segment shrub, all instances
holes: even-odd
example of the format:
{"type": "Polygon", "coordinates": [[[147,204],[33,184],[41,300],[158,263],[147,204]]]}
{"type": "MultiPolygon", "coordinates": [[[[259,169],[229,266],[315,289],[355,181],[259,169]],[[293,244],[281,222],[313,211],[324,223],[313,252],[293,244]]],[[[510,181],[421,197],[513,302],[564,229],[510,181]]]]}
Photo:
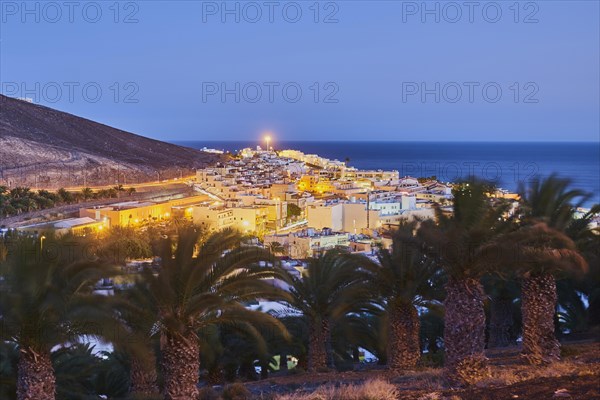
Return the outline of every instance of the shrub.
{"type": "Polygon", "coordinates": [[[224,400],[251,400],[251,393],[243,384],[239,383],[235,383],[226,386],[223,391],[222,396],[224,400]]]}

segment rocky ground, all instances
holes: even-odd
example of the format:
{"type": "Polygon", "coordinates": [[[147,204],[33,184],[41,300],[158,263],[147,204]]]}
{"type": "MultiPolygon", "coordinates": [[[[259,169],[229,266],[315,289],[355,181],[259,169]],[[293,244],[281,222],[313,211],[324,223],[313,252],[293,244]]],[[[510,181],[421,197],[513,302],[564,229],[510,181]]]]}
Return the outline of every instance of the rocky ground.
{"type": "Polygon", "coordinates": [[[65,186],[143,182],[161,179],[168,179],[192,174],[195,168],[200,168],[221,160],[220,156],[155,140],[124,131],[53,109],[0,95],[0,185],[19,186],[53,189],[65,186]]]}
{"type": "Polygon", "coordinates": [[[384,370],[376,367],[364,370],[336,373],[332,372],[312,374],[307,373],[275,377],[246,385],[258,399],[276,399],[278,395],[293,393],[301,394],[311,393],[325,385],[340,385],[357,384],[374,379],[383,379],[395,385],[399,389],[401,400],[478,400],[523,399],[578,399],[583,400],[600,399],[600,342],[572,344],[563,346],[563,360],[552,366],[529,366],[522,363],[518,356],[519,350],[514,348],[493,351],[488,354],[492,370],[492,377],[470,388],[451,388],[446,385],[440,368],[426,368],[401,375],[391,374],[384,370]]]}

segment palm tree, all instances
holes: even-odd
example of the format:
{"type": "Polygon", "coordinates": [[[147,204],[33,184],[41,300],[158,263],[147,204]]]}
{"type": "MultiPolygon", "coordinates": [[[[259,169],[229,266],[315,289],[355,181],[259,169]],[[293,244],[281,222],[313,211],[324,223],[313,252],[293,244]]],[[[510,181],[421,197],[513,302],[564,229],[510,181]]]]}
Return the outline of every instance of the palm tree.
{"type": "Polygon", "coordinates": [[[116,197],[120,197],[120,193],[123,192],[127,191],[126,190],[123,186],[122,184],[118,184],[112,188],[116,194],[116,197]]]}
{"type": "Polygon", "coordinates": [[[73,193],[66,190],[67,189],[61,188],[57,191],[57,194],[60,200],[65,203],[69,204],[73,202],[73,193]]]}
{"type": "Polygon", "coordinates": [[[530,228],[520,233],[518,231],[510,240],[517,248],[518,254],[525,251],[527,258],[536,255],[540,258],[529,260],[530,265],[516,266],[523,278],[521,287],[522,293],[523,333],[524,334],[523,355],[530,363],[537,364],[559,359],[559,344],[555,337],[553,320],[557,301],[556,282],[553,274],[562,269],[579,269],[586,264],[578,253],[574,243],[565,234],[569,229],[573,232],[577,231],[573,222],[574,211],[588,199],[589,195],[582,191],[570,188],[572,182],[568,179],[563,179],[554,174],[545,179],[536,178],[526,187],[520,186],[521,204],[518,211],[522,227],[530,228]],[[539,260],[547,261],[548,265],[540,265],[539,260]],[[527,234],[541,236],[528,238],[527,234]],[[555,254],[556,258],[547,256],[555,254]]]}
{"type": "MultiPolygon", "coordinates": [[[[592,228],[593,219],[600,214],[600,204],[596,204],[586,213],[572,220],[566,230],[567,235],[575,242],[580,252],[588,263],[589,267],[588,272],[584,278],[576,281],[569,279],[569,284],[572,288],[568,296],[575,302],[581,298],[576,291],[584,293],[588,297],[589,305],[586,311],[587,315],[587,325],[590,326],[600,324],[600,227],[592,228]]],[[[561,298],[559,289],[559,302],[564,309],[565,305],[561,298]]]]}
{"type": "Polygon", "coordinates": [[[290,286],[289,291],[291,295],[290,305],[304,315],[308,320],[308,371],[316,371],[334,367],[331,339],[332,325],[343,316],[351,312],[371,311],[373,294],[367,283],[368,276],[359,266],[370,263],[366,258],[355,256],[336,250],[329,250],[318,257],[309,259],[306,271],[303,277],[288,275],[287,280],[290,286]]]}
{"type": "Polygon", "coordinates": [[[420,330],[419,318],[417,307],[429,307],[436,296],[435,287],[441,286],[439,280],[440,276],[439,271],[431,260],[424,257],[419,247],[415,233],[417,226],[417,221],[403,224],[392,234],[393,243],[391,249],[383,249],[378,252],[379,266],[373,269],[375,286],[383,297],[388,314],[388,367],[393,370],[401,370],[414,368],[421,355],[419,334],[420,330]]]}
{"type": "Polygon", "coordinates": [[[139,344],[143,349],[133,348],[126,350],[129,360],[130,395],[134,398],[149,398],[160,394],[157,375],[157,363],[155,354],[156,334],[156,329],[158,317],[158,311],[146,284],[143,280],[138,280],[133,287],[119,293],[119,297],[124,301],[119,304],[119,315],[130,332],[132,341],[139,344]]]}
{"type": "Polygon", "coordinates": [[[81,194],[84,200],[88,200],[92,198],[94,194],[92,189],[88,187],[86,187],[81,190],[81,194]]]}
{"type": "Polygon", "coordinates": [[[11,400],[16,399],[16,385],[17,367],[19,356],[19,351],[17,346],[13,343],[2,341],[0,341],[0,398],[2,399],[11,400]]]}
{"type": "Polygon", "coordinates": [[[102,335],[98,328],[112,321],[110,308],[102,307],[108,303],[107,297],[93,293],[94,285],[101,279],[113,275],[116,271],[99,263],[87,253],[88,248],[85,242],[74,238],[57,239],[49,235],[42,252],[40,240],[29,238],[17,238],[7,259],[2,265],[2,295],[0,299],[0,315],[3,326],[1,339],[17,344],[20,351],[18,366],[17,399],[54,399],[56,390],[55,378],[50,353],[55,346],[76,341],[81,334],[102,335]]]}
{"type": "Polygon", "coordinates": [[[93,354],[94,346],[87,344],[81,344],[77,343],[72,345],[66,346],[52,352],[51,357],[56,376],[57,390],[57,397],[70,399],[83,398],[96,394],[96,390],[94,378],[95,377],[100,359],[93,354]]]}
{"type": "Polygon", "coordinates": [[[440,207],[436,209],[437,223],[433,221],[426,221],[421,224],[418,235],[424,243],[423,251],[434,260],[445,272],[447,276],[445,305],[445,319],[444,338],[446,375],[450,382],[471,384],[490,374],[484,353],[485,339],[485,314],[483,306],[485,295],[480,279],[486,270],[483,257],[478,253],[480,249],[503,230],[505,217],[508,207],[506,203],[494,203],[487,195],[494,189],[484,182],[472,181],[456,186],[453,190],[453,214],[448,216],[440,207]]]}
{"type": "Polygon", "coordinates": [[[198,332],[202,343],[207,345],[201,353],[202,366],[208,370],[208,383],[213,384],[224,384],[222,370],[226,371],[225,378],[235,381],[237,373],[244,374],[255,379],[254,365],[257,359],[261,367],[261,376],[266,377],[268,373],[268,368],[273,356],[271,352],[273,345],[279,342],[288,342],[290,336],[282,324],[272,325],[273,317],[266,313],[240,308],[234,318],[230,313],[230,320],[218,325],[210,325],[198,332]]]}
{"type": "Polygon", "coordinates": [[[575,189],[570,189],[571,183],[570,179],[560,178],[555,174],[544,179],[537,177],[530,182],[528,186],[520,185],[519,192],[521,199],[518,213],[523,225],[536,224],[541,221],[550,227],[564,232],[572,222],[575,209],[583,205],[590,197],[588,193],[575,189]]]}
{"type": "MultiPolygon", "coordinates": [[[[234,323],[244,308],[241,302],[253,301],[259,298],[280,298],[284,295],[263,279],[277,275],[273,267],[259,266],[259,262],[272,260],[270,254],[265,249],[243,245],[240,234],[232,230],[225,230],[214,234],[198,245],[200,232],[191,228],[180,231],[176,249],[172,249],[170,241],[164,240],[161,267],[157,276],[149,272],[144,275],[150,296],[158,311],[157,326],[160,341],[161,363],[164,382],[163,394],[166,400],[196,398],[199,369],[199,351],[198,330],[211,325],[229,322],[234,323]]],[[[272,318],[273,325],[279,325],[278,321],[272,318]]]]}
{"type": "Polygon", "coordinates": [[[286,248],[280,242],[274,241],[269,244],[269,250],[275,255],[284,255],[286,252],[286,248]]]}
{"type": "Polygon", "coordinates": [[[332,337],[334,354],[343,362],[351,361],[354,363],[360,363],[360,348],[365,349],[376,357],[381,363],[385,363],[387,355],[387,333],[385,328],[387,324],[383,325],[386,320],[383,310],[378,313],[347,314],[340,318],[332,330],[332,337]]]}
{"type": "Polygon", "coordinates": [[[115,264],[124,265],[127,260],[136,259],[150,258],[152,255],[151,241],[148,232],[143,232],[130,227],[113,226],[108,231],[104,231],[97,239],[99,255],[110,262],[115,264]]]}
{"type": "Polygon", "coordinates": [[[300,369],[306,370],[308,365],[307,355],[308,355],[308,322],[306,316],[300,315],[290,314],[286,312],[278,312],[273,314],[277,319],[283,323],[290,336],[290,340],[281,343],[279,347],[279,354],[285,356],[281,358],[287,358],[287,354],[294,356],[298,359],[297,367],[300,369]]]}
{"type": "Polygon", "coordinates": [[[560,346],[555,335],[554,315],[556,310],[557,298],[556,281],[554,275],[560,272],[578,272],[585,271],[587,265],[584,258],[580,255],[574,242],[567,236],[543,223],[529,226],[524,226],[517,230],[499,238],[497,244],[491,245],[499,247],[501,257],[497,260],[503,264],[513,266],[521,277],[523,332],[523,357],[532,364],[550,363],[560,358],[560,346]]]}

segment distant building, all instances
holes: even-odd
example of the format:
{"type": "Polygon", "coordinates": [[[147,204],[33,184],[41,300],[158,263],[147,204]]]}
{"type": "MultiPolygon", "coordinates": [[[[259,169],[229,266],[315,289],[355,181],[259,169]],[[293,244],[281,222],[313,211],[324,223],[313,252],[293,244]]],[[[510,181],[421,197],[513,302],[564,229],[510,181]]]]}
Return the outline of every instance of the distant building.
{"type": "Polygon", "coordinates": [[[268,217],[268,211],[267,207],[259,206],[249,206],[245,207],[240,207],[232,208],[233,218],[233,227],[244,233],[255,233],[259,235],[263,234],[266,229],[268,217]]]}
{"type": "Polygon", "coordinates": [[[212,205],[209,203],[203,203],[205,204],[192,206],[192,216],[194,224],[198,225],[208,230],[215,231],[233,227],[234,220],[233,219],[233,213],[232,209],[219,205],[212,205]]]}
{"type": "Polygon", "coordinates": [[[88,217],[83,217],[81,218],[71,218],[22,226],[17,228],[18,231],[32,233],[41,233],[51,231],[60,236],[69,233],[79,236],[84,236],[89,233],[97,232],[105,228],[108,225],[102,221],[97,221],[88,217]]]}
{"type": "Polygon", "coordinates": [[[336,231],[341,231],[343,228],[343,208],[342,204],[337,203],[315,202],[307,207],[307,218],[309,227],[317,229],[330,228],[336,231]]]}
{"type": "Polygon", "coordinates": [[[175,213],[179,213],[186,217],[191,218],[192,208],[193,205],[206,201],[206,196],[192,196],[163,202],[135,201],[121,202],[108,205],[80,209],[80,217],[88,217],[98,221],[106,221],[111,226],[133,226],[145,222],[158,221],[170,218],[175,213]]]}
{"type": "Polygon", "coordinates": [[[287,255],[295,259],[302,259],[317,256],[328,250],[336,248],[348,248],[350,243],[348,233],[336,232],[330,229],[317,230],[309,228],[298,232],[286,234],[272,235],[266,235],[264,238],[265,245],[269,246],[272,243],[276,242],[283,246],[287,255]]]}

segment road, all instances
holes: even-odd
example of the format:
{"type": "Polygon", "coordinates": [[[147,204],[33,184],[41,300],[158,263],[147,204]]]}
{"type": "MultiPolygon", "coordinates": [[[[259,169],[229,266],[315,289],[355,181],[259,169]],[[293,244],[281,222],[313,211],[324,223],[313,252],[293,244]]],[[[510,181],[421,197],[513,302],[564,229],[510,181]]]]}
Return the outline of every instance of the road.
{"type": "MultiPolygon", "coordinates": [[[[180,178],[176,178],[169,180],[158,181],[135,184],[128,184],[124,183],[121,185],[125,188],[130,188],[132,187],[136,189],[136,191],[147,191],[143,189],[148,189],[152,190],[158,188],[163,188],[167,189],[171,186],[178,185],[185,185],[189,186],[188,182],[195,178],[195,174],[191,176],[187,176],[180,178]]],[[[114,188],[116,185],[89,186],[87,186],[93,190],[98,190],[114,188]]],[[[86,186],[73,186],[64,188],[68,191],[75,192],[80,191],[86,187],[86,186]]]]}

